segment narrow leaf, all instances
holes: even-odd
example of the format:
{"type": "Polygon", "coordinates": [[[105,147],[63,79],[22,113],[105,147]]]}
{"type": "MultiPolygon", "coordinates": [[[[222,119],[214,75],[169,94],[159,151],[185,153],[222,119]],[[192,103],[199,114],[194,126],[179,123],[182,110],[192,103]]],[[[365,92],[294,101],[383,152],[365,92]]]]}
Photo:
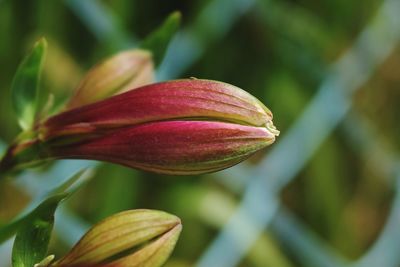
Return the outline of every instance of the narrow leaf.
{"type": "Polygon", "coordinates": [[[34,46],[30,53],[25,58],[19,66],[12,83],[12,103],[18,118],[19,123],[22,129],[26,130],[32,127],[34,122],[38,106],[38,90],[41,71],[47,46],[46,40],[42,37],[34,46]]]}
{"type": "Polygon", "coordinates": [[[47,253],[48,245],[49,243],[54,222],[54,213],[58,205],[68,194],[59,194],[48,199],[37,208],[34,212],[29,215],[18,231],[14,243],[12,254],[12,261],[13,267],[31,267],[43,260],[47,253]]]}
{"type": "Polygon", "coordinates": [[[178,29],[180,24],[181,16],[180,12],[174,12],[168,16],[168,17],[160,27],[154,31],[142,42],[141,47],[142,48],[150,50],[153,54],[155,65],[159,65],[164,57],[165,53],[172,38],[178,29]]]}

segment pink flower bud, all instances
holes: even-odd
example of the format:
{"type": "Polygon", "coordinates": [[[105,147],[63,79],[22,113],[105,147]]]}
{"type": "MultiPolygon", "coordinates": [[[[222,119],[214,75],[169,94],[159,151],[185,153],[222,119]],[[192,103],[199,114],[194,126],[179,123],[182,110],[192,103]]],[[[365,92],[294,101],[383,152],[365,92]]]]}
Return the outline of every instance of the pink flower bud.
{"type": "Polygon", "coordinates": [[[190,79],[165,82],[145,86],[95,103],[70,110],[50,118],[39,127],[40,137],[48,157],[59,158],[95,159],[116,163],[131,167],[160,173],[177,174],[196,174],[216,171],[237,164],[258,150],[273,143],[279,133],[272,124],[272,113],[258,100],[246,92],[234,86],[225,83],[207,80],[190,79]]]}

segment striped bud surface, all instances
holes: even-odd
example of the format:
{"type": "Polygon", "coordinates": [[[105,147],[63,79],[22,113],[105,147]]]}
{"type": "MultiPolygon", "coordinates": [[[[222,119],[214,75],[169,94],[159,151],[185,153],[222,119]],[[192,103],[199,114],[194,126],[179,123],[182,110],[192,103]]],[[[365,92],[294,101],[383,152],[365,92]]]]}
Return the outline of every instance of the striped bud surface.
{"type": "Polygon", "coordinates": [[[50,118],[39,127],[41,141],[46,149],[46,155],[53,158],[69,158],[102,160],[140,169],[167,174],[198,174],[220,170],[238,163],[260,149],[273,143],[279,133],[272,123],[272,113],[256,98],[239,88],[222,82],[194,79],[170,81],[144,86],[104,100],[64,112],[50,118]]]}
{"type": "Polygon", "coordinates": [[[172,252],[179,237],[182,227],[180,219],[173,215],[161,211],[141,209],[143,210],[129,210],[115,214],[103,220],[91,228],[71,250],[71,251],[59,260],[50,265],[53,267],[81,267],[85,266],[112,267],[138,266],[145,267],[158,267],[165,263],[172,252]]]}

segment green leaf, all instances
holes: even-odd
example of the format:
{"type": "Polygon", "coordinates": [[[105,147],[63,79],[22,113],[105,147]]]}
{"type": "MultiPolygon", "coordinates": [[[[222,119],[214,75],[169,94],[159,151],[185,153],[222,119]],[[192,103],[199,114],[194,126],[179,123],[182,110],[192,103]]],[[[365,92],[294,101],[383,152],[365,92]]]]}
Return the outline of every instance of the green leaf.
{"type": "Polygon", "coordinates": [[[141,44],[141,48],[150,50],[153,54],[155,65],[159,65],[164,57],[165,53],[172,38],[178,29],[181,21],[181,13],[176,11],[169,15],[168,17],[160,27],[149,35],[141,44]]]}
{"type": "Polygon", "coordinates": [[[18,117],[18,121],[22,129],[26,130],[31,128],[33,126],[38,107],[38,91],[40,76],[44,59],[45,53],[47,49],[47,41],[43,38],[36,42],[31,52],[27,55],[19,66],[12,83],[12,103],[18,117]]]}
{"type": "Polygon", "coordinates": [[[49,193],[33,202],[35,203],[40,203],[31,205],[24,211],[15,219],[9,223],[0,227],[0,244],[8,239],[13,236],[16,232],[20,232],[22,228],[26,227],[30,227],[29,223],[33,222],[37,219],[50,218],[49,213],[48,215],[47,210],[51,210],[56,208],[59,202],[71,195],[77,190],[83,186],[92,175],[91,169],[85,169],[78,172],[70,178],[65,182],[54,189],[49,193]]]}
{"type": "Polygon", "coordinates": [[[45,258],[53,227],[54,221],[54,213],[58,205],[68,194],[61,194],[52,197],[43,202],[33,213],[28,216],[28,218],[18,230],[14,243],[12,254],[12,261],[13,267],[31,267],[45,258]]]}

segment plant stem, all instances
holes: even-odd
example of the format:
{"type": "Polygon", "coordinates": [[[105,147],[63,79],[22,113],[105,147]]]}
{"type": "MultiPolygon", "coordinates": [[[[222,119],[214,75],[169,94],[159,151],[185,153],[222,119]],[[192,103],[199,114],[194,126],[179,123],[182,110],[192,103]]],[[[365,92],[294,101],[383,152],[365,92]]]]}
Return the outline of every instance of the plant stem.
{"type": "Polygon", "coordinates": [[[41,145],[40,140],[34,139],[23,142],[10,145],[2,159],[0,161],[0,180],[9,174],[15,171],[21,170],[22,168],[31,166],[35,164],[42,159],[41,154],[41,145]]]}

